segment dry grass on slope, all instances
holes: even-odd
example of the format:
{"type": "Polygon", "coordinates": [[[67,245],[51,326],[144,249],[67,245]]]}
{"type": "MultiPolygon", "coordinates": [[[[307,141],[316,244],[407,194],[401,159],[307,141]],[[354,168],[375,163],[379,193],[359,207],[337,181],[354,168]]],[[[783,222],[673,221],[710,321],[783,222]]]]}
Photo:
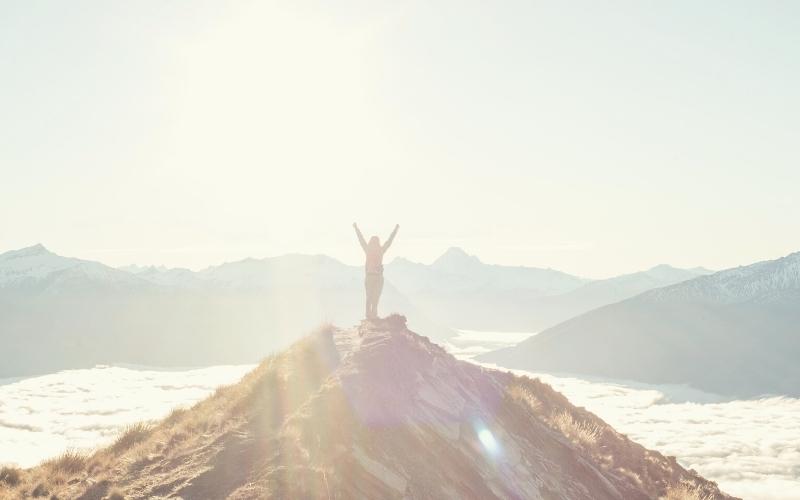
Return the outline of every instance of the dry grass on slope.
{"type": "Polygon", "coordinates": [[[694,485],[684,483],[670,488],[665,495],[659,500],[714,500],[714,496],[703,492],[701,489],[694,485]]]}
{"type": "Polygon", "coordinates": [[[673,457],[666,457],[655,451],[649,450],[619,433],[595,415],[585,409],[575,407],[560,393],[541,380],[517,376],[507,388],[507,395],[510,400],[528,407],[537,419],[563,436],[608,472],[624,478],[630,483],[646,490],[651,497],[666,500],[712,500],[729,497],[719,494],[715,483],[705,480],[692,470],[688,471],[689,478],[673,457]]]}
{"type": "Polygon", "coordinates": [[[13,467],[2,467],[0,470],[0,493],[5,489],[17,487],[16,486],[21,482],[22,472],[20,469],[13,467]]]}
{"type": "MultiPolygon", "coordinates": [[[[108,500],[131,497],[144,498],[150,496],[148,478],[152,482],[173,477],[190,477],[205,465],[201,462],[208,459],[210,445],[238,429],[262,408],[269,408],[264,399],[279,400],[286,412],[298,406],[329,372],[336,360],[319,360],[320,338],[330,338],[332,326],[325,326],[281,354],[268,357],[238,383],[218,388],[213,395],[189,408],[174,409],[164,420],[153,423],[137,423],[126,428],[110,446],[92,452],[70,451],[30,469],[0,468],[0,499],[47,498],[57,499],[108,500]]],[[[277,426],[269,415],[259,416],[259,423],[266,428],[277,426]]]]}

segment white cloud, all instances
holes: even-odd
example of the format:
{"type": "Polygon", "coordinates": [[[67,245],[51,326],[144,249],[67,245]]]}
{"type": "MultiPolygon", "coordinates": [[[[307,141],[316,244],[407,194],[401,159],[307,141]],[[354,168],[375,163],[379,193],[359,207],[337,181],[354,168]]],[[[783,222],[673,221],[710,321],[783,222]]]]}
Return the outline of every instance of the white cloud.
{"type": "MultiPolygon", "coordinates": [[[[588,380],[584,378],[539,374],[513,370],[515,373],[538,377],[565,395],[574,405],[584,407],[598,415],[616,429],[644,446],[675,457],[685,468],[693,468],[706,478],[717,482],[724,492],[750,500],[787,500],[800,498],[800,398],[774,397],[751,400],[727,400],[721,396],[683,386],[665,385],[658,386],[625,381],[588,380]]],[[[480,337],[472,335],[476,343],[460,342],[457,355],[468,358],[481,348],[498,348],[496,341],[490,345],[480,343],[480,337]]]]}
{"type": "Polygon", "coordinates": [[[671,394],[675,388],[645,388],[543,375],[538,376],[567,396],[573,404],[585,407],[598,415],[619,431],[645,446],[676,457],[683,466],[697,470],[703,476],[717,482],[724,491],[747,499],[800,499],[800,399],[782,397],[718,402],[699,402],[683,401],[679,390],[674,403],[671,394]]]}
{"type": "Polygon", "coordinates": [[[54,374],[20,380],[0,380],[0,464],[12,463],[21,466],[32,466],[69,448],[93,448],[110,442],[124,426],[136,422],[164,417],[173,407],[190,405],[208,395],[218,386],[238,381],[253,366],[219,366],[210,368],[176,371],[162,371],[116,367],[97,367],[92,369],[63,371],[54,374]]]}

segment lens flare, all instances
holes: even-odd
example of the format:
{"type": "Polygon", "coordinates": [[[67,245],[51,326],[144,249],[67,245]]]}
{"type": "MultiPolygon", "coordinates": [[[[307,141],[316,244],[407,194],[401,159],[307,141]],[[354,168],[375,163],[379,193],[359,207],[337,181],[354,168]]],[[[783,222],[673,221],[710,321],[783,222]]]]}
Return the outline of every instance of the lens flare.
{"type": "Polygon", "coordinates": [[[490,455],[495,456],[499,453],[500,449],[499,444],[490,430],[484,428],[478,432],[478,437],[481,442],[490,455]]]}

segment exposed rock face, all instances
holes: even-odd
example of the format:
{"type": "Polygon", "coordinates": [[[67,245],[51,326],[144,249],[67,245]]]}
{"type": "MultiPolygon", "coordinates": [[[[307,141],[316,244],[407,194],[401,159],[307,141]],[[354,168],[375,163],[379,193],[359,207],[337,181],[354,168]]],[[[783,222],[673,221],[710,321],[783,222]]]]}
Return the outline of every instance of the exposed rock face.
{"type": "MultiPolygon", "coordinates": [[[[675,460],[646,449],[622,436],[590,412],[573,407],[562,395],[540,382],[456,360],[440,347],[406,329],[404,317],[396,316],[348,330],[327,329],[299,342],[284,353],[270,358],[241,381],[190,410],[170,417],[153,430],[148,439],[129,452],[100,451],[90,461],[106,464],[104,470],[94,472],[94,483],[119,488],[130,498],[178,497],[189,498],[313,498],[331,499],[428,498],[505,498],[585,500],[659,498],[675,487],[691,488],[713,500],[728,498],[714,484],[679,466],[675,460]]],[[[86,478],[65,488],[58,497],[79,497],[87,488],[86,478]]]]}

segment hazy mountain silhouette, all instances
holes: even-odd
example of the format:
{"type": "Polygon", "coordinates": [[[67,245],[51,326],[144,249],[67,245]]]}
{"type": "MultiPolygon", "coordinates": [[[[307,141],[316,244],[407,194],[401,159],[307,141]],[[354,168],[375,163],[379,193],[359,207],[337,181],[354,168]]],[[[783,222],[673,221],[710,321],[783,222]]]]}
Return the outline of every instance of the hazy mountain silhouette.
{"type": "MultiPolygon", "coordinates": [[[[360,317],[364,301],[363,270],[324,256],[292,255],[227,263],[197,272],[191,270],[130,266],[118,270],[96,262],[57,256],[40,245],[0,254],[0,340],[7,346],[0,354],[0,376],[35,374],[60,369],[118,362],[167,366],[251,362],[254,344],[262,351],[284,347],[295,338],[289,332],[305,330],[321,321],[354,322],[360,317]]],[[[453,334],[446,326],[491,330],[500,329],[530,331],[645,289],[682,279],[694,272],[661,267],[643,273],[592,282],[549,269],[488,265],[458,249],[450,249],[430,266],[399,259],[386,267],[387,281],[382,304],[382,312],[404,311],[412,324],[441,339],[453,334]]]]}
{"type": "MultiPolygon", "coordinates": [[[[188,270],[151,268],[123,271],[95,262],[60,257],[38,246],[5,253],[0,258],[0,377],[44,373],[67,368],[90,367],[96,364],[125,363],[164,366],[195,366],[215,364],[255,362],[259,354],[284,347],[296,339],[296,332],[307,330],[323,321],[356,322],[364,311],[363,270],[323,256],[290,255],[267,259],[248,259],[215,267],[196,273],[188,270]]],[[[403,311],[408,313],[411,324],[439,337],[450,336],[452,331],[430,321],[388,283],[382,305],[382,312],[403,311]]]]}
{"type": "Polygon", "coordinates": [[[727,270],[674,285],[649,291],[630,299],[592,311],[558,325],[516,346],[483,355],[480,360],[515,368],[588,374],[656,383],[683,383],[708,391],[735,396],[753,396],[767,393],[800,396],[800,273],[800,252],[783,258],[727,270]]]}
{"type": "Polygon", "coordinates": [[[537,331],[557,324],[597,308],[633,297],[646,291],[675,284],[713,272],[702,268],[681,269],[666,265],[659,265],[648,270],[590,282],[573,291],[561,295],[544,297],[533,300],[530,304],[532,331],[537,331]]]}
{"type": "Polygon", "coordinates": [[[56,295],[67,292],[86,291],[109,292],[148,289],[152,288],[149,283],[127,272],[106,266],[100,263],[78,259],[61,257],[52,253],[41,244],[0,254],[0,293],[18,293],[47,294],[56,295]]]}
{"type": "Polygon", "coordinates": [[[700,268],[689,270],[679,269],[664,265],[645,271],[603,280],[590,281],[555,270],[516,266],[489,265],[457,248],[451,248],[431,265],[415,263],[402,258],[395,259],[386,269],[386,277],[417,306],[429,315],[450,326],[475,330],[497,330],[535,332],[598,307],[632,297],[644,291],[673,284],[711,272],[700,268]]]}
{"type": "Polygon", "coordinates": [[[319,499],[380,498],[436,499],[447,498],[533,498],[581,500],[679,498],[728,499],[714,484],[683,468],[674,460],[636,444],[584,409],[577,408],[544,383],[456,360],[438,346],[406,329],[404,317],[395,316],[348,330],[328,328],[306,338],[279,355],[269,357],[238,384],[223,389],[189,410],[177,411],[155,426],[133,426],[112,445],[89,456],[68,454],[27,471],[17,471],[15,491],[24,494],[35,488],[61,498],[296,498],[319,499]]]}

